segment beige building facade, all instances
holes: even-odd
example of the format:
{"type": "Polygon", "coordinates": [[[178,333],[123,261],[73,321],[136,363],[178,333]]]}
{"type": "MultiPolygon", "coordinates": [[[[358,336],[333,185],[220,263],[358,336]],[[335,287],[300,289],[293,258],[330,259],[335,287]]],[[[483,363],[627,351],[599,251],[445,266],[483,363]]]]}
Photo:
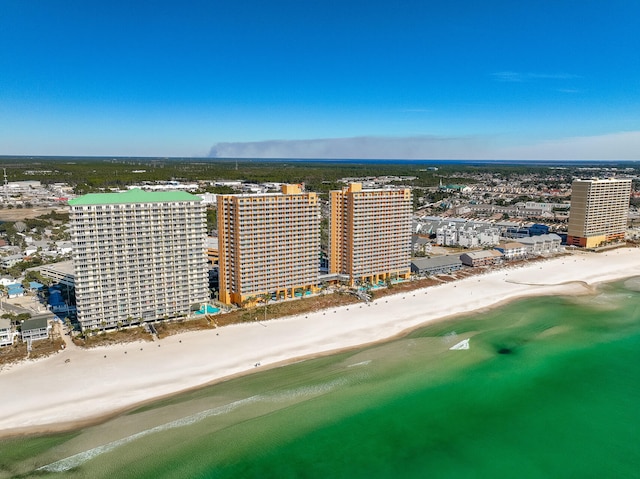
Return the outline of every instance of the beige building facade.
{"type": "Polygon", "coordinates": [[[341,190],[330,191],[330,206],[331,212],[329,242],[329,273],[349,275],[351,284],[364,283],[377,284],[390,278],[408,278],[410,274],[411,254],[411,228],[412,198],[410,188],[384,189],[362,189],[361,183],[353,183],[341,190]]]}
{"type": "Polygon", "coordinates": [[[577,246],[589,248],[611,242],[624,240],[628,216],[632,179],[623,179],[612,178],[608,179],[577,179],[572,184],[572,192],[567,244],[577,246]]]}
{"type": "Polygon", "coordinates": [[[316,291],[319,274],[320,230],[320,210],[317,194],[303,191],[301,185],[282,185],[282,193],[223,195],[217,195],[218,214],[219,270],[220,285],[219,300],[227,304],[240,304],[257,300],[268,295],[281,299],[298,297],[316,291]]]}

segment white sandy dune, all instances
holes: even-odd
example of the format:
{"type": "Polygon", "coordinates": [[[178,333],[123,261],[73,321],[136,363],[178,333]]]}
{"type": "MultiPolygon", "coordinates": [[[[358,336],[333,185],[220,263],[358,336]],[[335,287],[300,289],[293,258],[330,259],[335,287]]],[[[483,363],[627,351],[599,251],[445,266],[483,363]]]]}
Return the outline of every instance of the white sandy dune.
{"type": "Polygon", "coordinates": [[[517,268],[499,269],[487,274],[412,292],[379,299],[369,305],[359,304],[261,323],[235,325],[208,331],[184,333],[151,343],[137,343],[85,350],[70,348],[46,359],[24,362],[0,369],[0,437],[27,432],[55,430],[99,418],[150,400],[203,385],[240,373],[257,371],[270,365],[383,340],[431,321],[488,307],[519,297],[538,295],[587,293],[593,284],[640,274],[640,249],[625,248],[597,254],[577,253],[517,268]]]}

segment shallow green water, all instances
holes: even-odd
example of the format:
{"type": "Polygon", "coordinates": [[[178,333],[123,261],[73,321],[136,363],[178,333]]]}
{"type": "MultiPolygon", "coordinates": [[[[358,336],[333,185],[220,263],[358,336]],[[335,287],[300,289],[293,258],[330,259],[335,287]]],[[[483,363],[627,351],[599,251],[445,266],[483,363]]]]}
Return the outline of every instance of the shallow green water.
{"type": "Polygon", "coordinates": [[[61,472],[36,471],[44,477],[130,477],[275,478],[376,477],[457,478],[640,477],[640,294],[635,281],[604,286],[596,296],[575,298],[539,298],[518,302],[487,313],[431,325],[404,338],[373,347],[254,374],[154,404],[76,434],[0,442],[0,477],[29,476],[42,465],[61,472]],[[450,351],[450,346],[470,337],[470,350],[450,351]]]}

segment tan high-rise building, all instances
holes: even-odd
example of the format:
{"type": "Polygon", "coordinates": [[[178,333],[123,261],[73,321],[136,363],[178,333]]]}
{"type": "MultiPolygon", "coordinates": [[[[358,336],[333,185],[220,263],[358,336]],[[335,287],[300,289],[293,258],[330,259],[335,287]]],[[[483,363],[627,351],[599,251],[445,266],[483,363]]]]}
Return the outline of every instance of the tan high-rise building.
{"type": "Polygon", "coordinates": [[[245,301],[259,298],[267,294],[281,298],[291,298],[313,292],[318,285],[320,241],[320,213],[317,194],[304,192],[299,185],[283,185],[281,193],[257,194],[219,195],[217,200],[218,210],[220,301],[227,304],[241,304],[245,301]]]}
{"type": "Polygon", "coordinates": [[[352,183],[348,187],[330,192],[331,213],[329,243],[329,273],[349,275],[351,284],[360,282],[376,284],[389,278],[406,278],[410,276],[412,192],[408,188],[363,190],[361,183],[352,183]]]}
{"type": "Polygon", "coordinates": [[[627,224],[632,179],[612,179],[601,179],[575,180],[572,184],[572,192],[567,244],[589,248],[598,246],[606,242],[624,240],[627,224]]]}

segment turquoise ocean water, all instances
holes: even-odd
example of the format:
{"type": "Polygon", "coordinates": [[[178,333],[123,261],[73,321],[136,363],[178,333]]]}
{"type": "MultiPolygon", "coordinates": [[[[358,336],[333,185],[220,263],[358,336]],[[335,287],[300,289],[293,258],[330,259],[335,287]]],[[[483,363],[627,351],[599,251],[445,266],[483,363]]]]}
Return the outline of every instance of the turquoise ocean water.
{"type": "Polygon", "coordinates": [[[101,424],[71,433],[0,441],[0,477],[141,478],[361,478],[551,478],[640,478],[640,278],[623,282],[604,285],[596,295],[572,298],[548,297],[518,301],[495,310],[430,325],[403,337],[386,343],[253,374],[152,404],[101,424]],[[455,351],[448,348],[469,337],[470,350],[455,351]]]}

